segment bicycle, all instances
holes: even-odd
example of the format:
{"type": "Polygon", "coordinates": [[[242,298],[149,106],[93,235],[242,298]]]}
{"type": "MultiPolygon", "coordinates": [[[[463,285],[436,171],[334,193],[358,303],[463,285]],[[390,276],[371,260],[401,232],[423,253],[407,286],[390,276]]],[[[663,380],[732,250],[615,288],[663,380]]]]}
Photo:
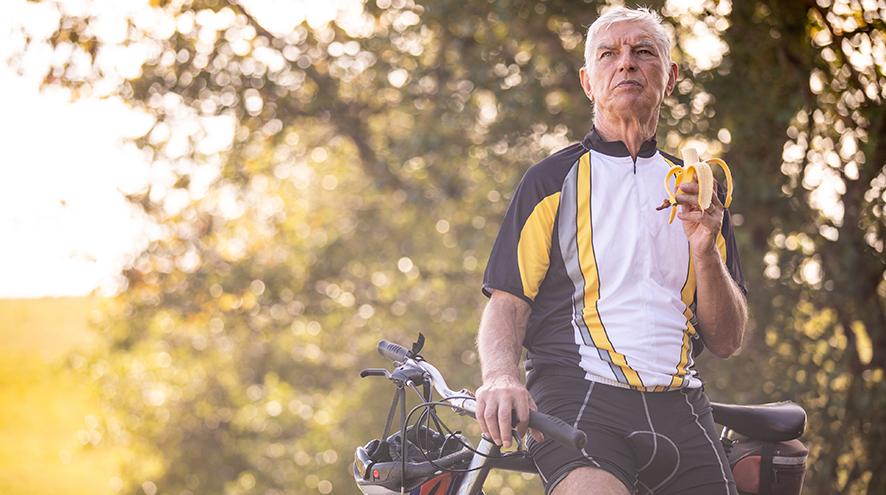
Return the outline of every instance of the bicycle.
{"type": "MultiPolygon", "coordinates": [[[[475,448],[460,432],[453,432],[437,415],[437,407],[449,408],[461,415],[474,416],[476,403],[473,395],[466,389],[455,391],[448,386],[441,372],[420,354],[424,346],[424,337],[421,333],[411,349],[383,340],[378,343],[378,352],[396,365],[392,371],[381,367],[361,370],[360,377],[385,377],[396,386],[382,436],[356,449],[352,472],[359,489],[366,495],[408,494],[413,495],[481,495],[486,479],[492,469],[537,474],[537,468],[518,438],[517,452],[502,454],[500,447],[483,435],[475,448]],[[406,413],[406,389],[414,390],[422,401],[406,413]],[[400,430],[388,437],[398,406],[400,414],[400,430]],[[419,410],[421,414],[412,426],[408,423],[419,410]],[[432,390],[440,396],[440,400],[433,401],[432,390]]],[[[756,405],[712,403],[714,421],[723,426],[720,437],[740,494],[796,495],[801,492],[808,450],[798,439],[805,430],[806,414],[802,407],[790,401],[756,405]]],[[[549,438],[576,449],[582,449],[587,441],[584,433],[558,418],[536,411],[530,411],[529,426],[549,438]]]]}

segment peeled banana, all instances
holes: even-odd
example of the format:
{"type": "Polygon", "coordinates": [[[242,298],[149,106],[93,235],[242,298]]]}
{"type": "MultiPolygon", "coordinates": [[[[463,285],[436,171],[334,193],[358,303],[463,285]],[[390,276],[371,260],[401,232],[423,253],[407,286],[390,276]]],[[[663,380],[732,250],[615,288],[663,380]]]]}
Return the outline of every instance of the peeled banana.
{"type": "Polygon", "coordinates": [[[698,202],[701,209],[706,210],[710,207],[714,192],[714,180],[711,165],[717,165],[724,171],[727,180],[726,195],[724,206],[728,208],[731,204],[733,185],[731,172],[727,164],[722,159],[714,158],[703,161],[699,160],[697,151],[693,148],[684,148],[682,152],[684,165],[671,167],[665,177],[664,185],[668,195],[667,203],[671,208],[668,223],[672,223],[676,215],[677,208],[676,193],[683,182],[697,181],[699,185],[698,202]],[[670,180],[672,176],[676,178],[674,190],[670,189],[670,180]]]}

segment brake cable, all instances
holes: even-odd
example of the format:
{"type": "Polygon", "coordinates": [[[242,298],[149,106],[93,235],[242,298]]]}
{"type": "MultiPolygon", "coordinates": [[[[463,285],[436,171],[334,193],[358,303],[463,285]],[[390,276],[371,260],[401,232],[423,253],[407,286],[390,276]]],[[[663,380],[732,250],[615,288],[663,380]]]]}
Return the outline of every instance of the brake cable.
{"type": "MultiPolygon", "coordinates": [[[[497,460],[514,457],[525,457],[526,453],[523,449],[513,453],[500,455],[491,455],[481,452],[460,438],[458,432],[454,432],[440,419],[440,424],[448,434],[444,442],[451,438],[456,440],[465,448],[474,454],[489,459],[497,460]]],[[[427,410],[435,406],[439,406],[448,407],[454,410],[459,410],[462,408],[446,402],[450,400],[465,399],[473,398],[469,396],[451,396],[439,401],[431,401],[422,403],[414,406],[407,416],[407,422],[419,409],[424,408],[427,410]]],[[[480,466],[473,468],[457,469],[459,468],[449,468],[441,466],[429,457],[427,452],[424,449],[418,448],[422,455],[429,464],[439,470],[455,473],[465,473],[475,471],[483,468],[485,466],[480,466]]],[[[522,448],[522,443],[518,439],[518,443],[522,448]]],[[[437,413],[433,413],[435,417],[437,413]]]]}

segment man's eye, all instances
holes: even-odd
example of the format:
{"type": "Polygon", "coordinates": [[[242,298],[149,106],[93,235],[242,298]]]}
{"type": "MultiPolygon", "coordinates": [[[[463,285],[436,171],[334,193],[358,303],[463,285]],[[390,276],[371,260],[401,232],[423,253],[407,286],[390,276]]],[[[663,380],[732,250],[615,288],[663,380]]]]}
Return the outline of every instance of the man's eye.
{"type": "Polygon", "coordinates": [[[601,53],[600,58],[605,58],[612,55],[614,53],[610,51],[606,51],[601,53]]]}
{"type": "Polygon", "coordinates": [[[648,55],[652,55],[652,51],[644,48],[645,49],[640,49],[639,48],[638,53],[648,55]]]}

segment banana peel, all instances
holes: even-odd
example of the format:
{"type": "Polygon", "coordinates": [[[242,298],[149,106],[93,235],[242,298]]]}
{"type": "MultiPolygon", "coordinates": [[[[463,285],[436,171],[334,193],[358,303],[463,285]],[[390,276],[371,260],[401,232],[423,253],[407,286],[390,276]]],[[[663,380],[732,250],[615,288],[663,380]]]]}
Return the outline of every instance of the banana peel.
{"type": "Polygon", "coordinates": [[[676,193],[682,183],[695,181],[699,184],[698,199],[699,207],[703,210],[707,210],[712,202],[714,191],[714,182],[712,165],[718,166],[725,174],[727,181],[725,202],[724,207],[728,208],[731,204],[733,188],[732,174],[727,164],[722,159],[714,158],[703,161],[699,159],[697,151],[693,148],[684,148],[682,152],[684,165],[671,167],[665,176],[664,184],[668,197],[662,207],[670,206],[671,210],[668,223],[672,223],[676,215],[677,209],[676,193]],[[675,177],[674,191],[670,187],[670,178],[675,177]]]}

